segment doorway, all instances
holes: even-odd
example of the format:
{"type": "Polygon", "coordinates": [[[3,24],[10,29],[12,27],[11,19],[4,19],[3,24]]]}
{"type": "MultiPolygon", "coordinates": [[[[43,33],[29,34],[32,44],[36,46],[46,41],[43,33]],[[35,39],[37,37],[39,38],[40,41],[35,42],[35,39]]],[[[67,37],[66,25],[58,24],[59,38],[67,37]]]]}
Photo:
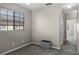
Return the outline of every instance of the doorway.
{"type": "Polygon", "coordinates": [[[66,36],[65,40],[71,45],[77,48],[76,39],[76,26],[77,22],[76,24],[78,11],[77,8],[75,9],[64,10],[64,15],[65,27],[66,28],[65,32],[66,36]]]}

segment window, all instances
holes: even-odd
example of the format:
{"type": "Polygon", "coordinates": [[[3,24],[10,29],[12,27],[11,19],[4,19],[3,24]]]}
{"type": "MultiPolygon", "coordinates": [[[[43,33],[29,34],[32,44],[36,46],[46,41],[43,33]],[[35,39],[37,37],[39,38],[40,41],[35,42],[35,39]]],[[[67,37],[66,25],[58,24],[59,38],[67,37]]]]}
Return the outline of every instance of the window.
{"type": "Polygon", "coordinates": [[[15,30],[22,30],[24,26],[23,14],[16,12],[15,13],[15,30]]]}
{"type": "Polygon", "coordinates": [[[23,30],[24,28],[24,17],[22,13],[16,12],[15,13],[15,30],[23,30]]]}
{"type": "Polygon", "coordinates": [[[10,10],[5,8],[0,8],[0,31],[8,31],[19,30],[23,30],[24,28],[24,17],[23,13],[12,11],[14,10],[10,10]]]}
{"type": "Polygon", "coordinates": [[[7,28],[8,26],[7,30],[9,31],[13,31],[13,11],[12,10],[8,10],[8,17],[7,28]]]}
{"type": "Polygon", "coordinates": [[[0,31],[7,31],[7,9],[3,8],[0,8],[0,31]]]}

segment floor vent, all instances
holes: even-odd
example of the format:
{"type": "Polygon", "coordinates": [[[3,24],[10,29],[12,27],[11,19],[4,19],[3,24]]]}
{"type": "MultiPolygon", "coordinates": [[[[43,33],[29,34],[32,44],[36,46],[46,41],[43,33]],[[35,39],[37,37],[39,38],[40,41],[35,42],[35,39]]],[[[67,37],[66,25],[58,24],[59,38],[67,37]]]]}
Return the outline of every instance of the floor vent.
{"type": "Polygon", "coordinates": [[[40,46],[44,48],[51,48],[52,46],[52,42],[50,41],[45,40],[41,40],[41,42],[40,46]]]}

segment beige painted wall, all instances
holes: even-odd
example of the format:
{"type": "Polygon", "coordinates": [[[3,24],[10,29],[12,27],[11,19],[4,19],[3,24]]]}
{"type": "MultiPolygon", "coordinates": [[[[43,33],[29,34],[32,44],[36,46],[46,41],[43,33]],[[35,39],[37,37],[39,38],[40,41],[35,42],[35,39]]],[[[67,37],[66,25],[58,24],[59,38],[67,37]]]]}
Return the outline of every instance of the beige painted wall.
{"type": "Polygon", "coordinates": [[[64,40],[60,40],[59,32],[60,34],[59,27],[59,20],[61,20],[62,19],[61,14],[62,16],[61,12],[62,14],[62,9],[58,4],[54,4],[53,6],[48,7],[38,10],[32,11],[32,40],[37,43],[40,43],[42,39],[43,40],[48,40],[52,42],[53,44],[53,46],[51,47],[60,48],[61,42],[59,42],[64,40]]]}
{"type": "MultiPolygon", "coordinates": [[[[46,39],[44,40],[48,40],[52,41],[53,45],[52,47],[59,48],[61,47],[59,46],[63,43],[63,39],[60,39],[60,32],[62,31],[60,31],[62,28],[61,29],[59,28],[60,24],[59,25],[60,20],[64,19],[62,17],[62,8],[57,4],[54,5],[49,7],[44,8],[39,10],[35,10],[34,12],[34,10],[32,11],[23,7],[20,6],[16,4],[11,4],[11,3],[9,4],[0,4],[1,7],[5,7],[10,9],[18,11],[23,12],[25,16],[24,15],[25,19],[24,17],[25,21],[25,24],[24,22],[25,26],[23,31],[14,31],[10,32],[12,31],[6,32],[0,32],[0,53],[2,53],[6,51],[8,51],[12,49],[25,44],[31,42],[31,38],[32,40],[32,41],[36,43],[40,43],[40,41],[46,39]],[[18,45],[18,42],[22,42],[24,39],[25,43],[19,43],[18,45]],[[13,41],[16,45],[14,46],[12,46],[13,41]],[[32,28],[32,32],[31,30],[32,28]]],[[[77,41],[78,39],[77,43],[79,42],[78,37],[77,35],[77,41]]],[[[77,34],[79,34],[78,31],[77,34]]],[[[79,46],[79,44],[76,45],[79,46]]]]}
{"type": "Polygon", "coordinates": [[[31,10],[28,9],[20,6],[14,3],[10,3],[2,4],[0,2],[0,6],[3,7],[4,7],[14,10],[21,12],[25,13],[24,14],[24,22],[25,20],[24,26],[25,24],[24,30],[18,31],[10,31],[6,32],[8,31],[4,32],[0,32],[0,54],[6,51],[8,51],[17,47],[25,44],[31,42],[32,37],[31,36],[31,16],[32,18],[31,14],[31,10]],[[12,46],[12,43],[15,43],[15,46],[12,46]],[[22,43],[22,41],[24,40],[26,42],[22,43]],[[17,43],[20,42],[21,42],[21,43],[17,43]]]}

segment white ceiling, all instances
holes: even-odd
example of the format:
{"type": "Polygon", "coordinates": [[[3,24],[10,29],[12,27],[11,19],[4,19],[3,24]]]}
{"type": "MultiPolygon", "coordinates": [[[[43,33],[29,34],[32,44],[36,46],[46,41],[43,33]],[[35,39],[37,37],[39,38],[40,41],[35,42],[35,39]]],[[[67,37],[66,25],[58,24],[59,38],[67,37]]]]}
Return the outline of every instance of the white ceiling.
{"type": "MultiPolygon", "coordinates": [[[[34,10],[47,7],[49,6],[46,6],[46,3],[32,3],[28,4],[24,3],[18,3],[18,5],[25,7],[29,9],[34,10]]],[[[68,6],[74,6],[78,4],[68,3],[60,3],[59,5],[60,5],[64,8],[62,9],[66,9],[64,10],[68,9],[68,6]]],[[[53,5],[49,5],[52,6],[56,3],[51,4],[53,5]]]]}
{"type": "Polygon", "coordinates": [[[30,9],[32,10],[41,9],[39,8],[49,7],[45,5],[47,3],[33,3],[29,4],[23,3],[18,3],[19,5],[30,9]]]}

